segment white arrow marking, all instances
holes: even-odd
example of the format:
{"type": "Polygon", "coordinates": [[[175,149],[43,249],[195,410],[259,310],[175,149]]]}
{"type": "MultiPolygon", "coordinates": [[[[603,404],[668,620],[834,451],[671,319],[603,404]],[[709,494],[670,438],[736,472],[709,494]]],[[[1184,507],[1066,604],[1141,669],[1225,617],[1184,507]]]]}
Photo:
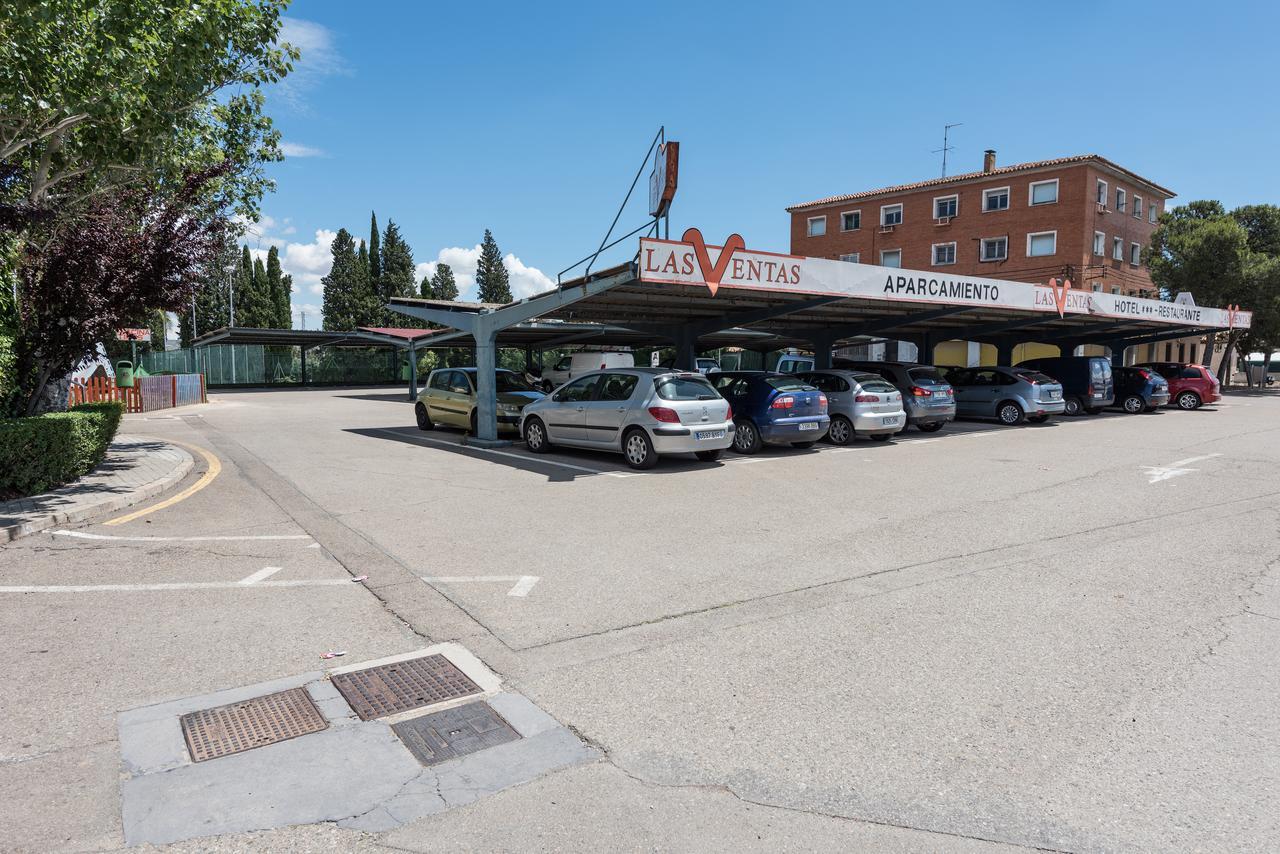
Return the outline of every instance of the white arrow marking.
{"type": "Polygon", "coordinates": [[[524,598],[541,579],[537,576],[494,576],[455,576],[421,577],[423,581],[430,583],[443,583],[447,584],[464,583],[509,582],[516,582],[506,595],[524,598]]]}
{"type": "Polygon", "coordinates": [[[263,580],[280,571],[283,567],[266,567],[261,570],[250,575],[239,582],[242,585],[253,585],[263,580]]]}
{"type": "Polygon", "coordinates": [[[1206,455],[1198,456],[1176,461],[1167,466],[1157,467],[1144,467],[1149,475],[1149,485],[1200,470],[1195,468],[1184,468],[1188,464],[1213,458],[1222,455],[1221,453],[1214,453],[1206,455]]]}
{"type": "Polygon", "coordinates": [[[275,540],[296,540],[311,539],[310,535],[305,534],[291,535],[238,535],[216,536],[168,537],[158,536],[121,536],[105,535],[81,531],[61,530],[53,530],[53,535],[95,540],[151,542],[180,541],[184,542],[205,541],[275,540]]]}

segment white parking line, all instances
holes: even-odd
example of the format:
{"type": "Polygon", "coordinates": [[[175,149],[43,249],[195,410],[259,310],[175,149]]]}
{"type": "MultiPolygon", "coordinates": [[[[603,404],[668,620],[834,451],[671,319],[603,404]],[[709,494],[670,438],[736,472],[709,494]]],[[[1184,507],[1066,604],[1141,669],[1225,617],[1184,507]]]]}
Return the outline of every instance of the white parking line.
{"type": "Polygon", "coordinates": [[[252,589],[321,586],[346,586],[354,589],[358,587],[348,579],[322,579],[279,581],[265,581],[247,585],[242,581],[210,582],[193,582],[142,584],[66,585],[40,585],[0,586],[0,593],[69,593],[92,592],[128,592],[225,589],[252,589]]]}
{"type": "Polygon", "coordinates": [[[462,445],[458,443],[412,435],[396,430],[381,428],[373,428],[377,432],[387,433],[403,438],[435,445],[520,460],[527,463],[539,463],[556,466],[571,470],[620,478],[645,476],[640,472],[619,472],[592,468],[563,462],[543,457],[515,453],[493,449],[462,445]]]}
{"type": "Polygon", "coordinates": [[[454,584],[459,583],[516,582],[506,595],[514,597],[526,597],[532,589],[541,579],[537,576],[494,576],[449,576],[431,577],[419,576],[423,581],[431,583],[439,583],[454,584]]]}
{"type": "Polygon", "coordinates": [[[271,576],[280,571],[283,567],[266,567],[252,574],[239,582],[242,585],[253,585],[271,576]]]}
{"type": "Polygon", "coordinates": [[[81,531],[63,530],[50,531],[53,535],[94,540],[145,542],[187,542],[210,541],[247,541],[292,540],[310,540],[311,536],[306,534],[286,535],[240,535],[175,537],[153,536],[123,536],[105,535],[81,531]]]}

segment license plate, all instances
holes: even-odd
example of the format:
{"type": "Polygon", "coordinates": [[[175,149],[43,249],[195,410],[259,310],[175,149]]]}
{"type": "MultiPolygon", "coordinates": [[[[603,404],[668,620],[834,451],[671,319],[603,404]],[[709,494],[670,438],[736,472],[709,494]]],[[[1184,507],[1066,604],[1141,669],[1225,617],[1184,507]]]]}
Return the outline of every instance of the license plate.
{"type": "Polygon", "coordinates": [[[803,422],[797,425],[799,430],[804,431],[813,430],[817,430],[819,426],[816,422],[803,422]]]}
{"type": "Polygon", "coordinates": [[[1051,391],[1049,395],[1051,399],[1058,399],[1062,396],[1060,391],[1051,391]]]}
{"type": "Polygon", "coordinates": [[[899,421],[899,416],[892,416],[890,417],[882,417],[882,425],[887,426],[896,426],[899,421]]]}
{"type": "Polygon", "coordinates": [[[696,431],[695,435],[697,440],[722,439],[726,435],[724,430],[709,430],[707,431],[696,431]]]}

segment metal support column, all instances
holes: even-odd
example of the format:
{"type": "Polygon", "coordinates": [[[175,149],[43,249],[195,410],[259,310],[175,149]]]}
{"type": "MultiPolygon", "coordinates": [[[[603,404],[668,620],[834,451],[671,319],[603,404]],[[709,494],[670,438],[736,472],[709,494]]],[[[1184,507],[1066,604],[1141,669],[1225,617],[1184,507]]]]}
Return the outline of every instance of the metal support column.
{"type": "Polygon", "coordinates": [[[829,370],[832,366],[832,346],[833,340],[830,336],[824,335],[812,335],[810,342],[813,348],[815,369],[824,370],[829,370]]]}
{"type": "Polygon", "coordinates": [[[931,365],[934,363],[934,351],[935,343],[931,334],[926,332],[920,334],[917,344],[918,351],[917,360],[920,364],[931,365]]]}
{"type": "Polygon", "coordinates": [[[408,348],[409,366],[409,402],[416,402],[418,395],[417,362],[415,343],[411,341],[408,348]]]}
{"type": "Polygon", "coordinates": [[[476,433],[465,440],[467,444],[483,447],[501,446],[510,443],[498,439],[496,401],[496,340],[498,329],[492,315],[481,315],[476,318],[472,332],[475,342],[475,353],[477,373],[477,416],[476,433]]]}
{"type": "MultiPolygon", "coordinates": [[[[306,354],[307,350],[307,346],[300,346],[301,384],[304,387],[307,383],[307,359],[306,354]]],[[[233,366],[234,364],[234,348],[233,350],[233,366]]]]}
{"type": "Polygon", "coordinates": [[[997,365],[1002,366],[1011,366],[1013,362],[1013,353],[1016,345],[1011,341],[1005,341],[997,342],[997,365]]]}
{"type": "Polygon", "coordinates": [[[673,367],[684,370],[693,371],[697,369],[696,337],[688,327],[682,327],[677,330],[674,340],[675,344],[675,351],[673,367]]]}
{"type": "Polygon", "coordinates": [[[1127,343],[1122,340],[1118,341],[1107,342],[1107,346],[1110,352],[1110,359],[1113,367],[1122,367],[1124,364],[1124,357],[1127,347],[1127,343]]]}

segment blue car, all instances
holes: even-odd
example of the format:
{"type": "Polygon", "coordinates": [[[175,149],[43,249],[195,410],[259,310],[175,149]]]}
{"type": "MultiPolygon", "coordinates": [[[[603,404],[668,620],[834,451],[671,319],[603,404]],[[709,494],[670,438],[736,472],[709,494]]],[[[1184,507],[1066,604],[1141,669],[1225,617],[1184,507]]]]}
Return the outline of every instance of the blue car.
{"type": "Polygon", "coordinates": [[[810,384],[792,375],[766,372],[737,371],[716,373],[709,377],[716,390],[731,403],[735,428],[733,450],[748,455],[757,452],[765,444],[789,444],[795,447],[808,448],[827,433],[830,425],[827,396],[810,384]]]}

